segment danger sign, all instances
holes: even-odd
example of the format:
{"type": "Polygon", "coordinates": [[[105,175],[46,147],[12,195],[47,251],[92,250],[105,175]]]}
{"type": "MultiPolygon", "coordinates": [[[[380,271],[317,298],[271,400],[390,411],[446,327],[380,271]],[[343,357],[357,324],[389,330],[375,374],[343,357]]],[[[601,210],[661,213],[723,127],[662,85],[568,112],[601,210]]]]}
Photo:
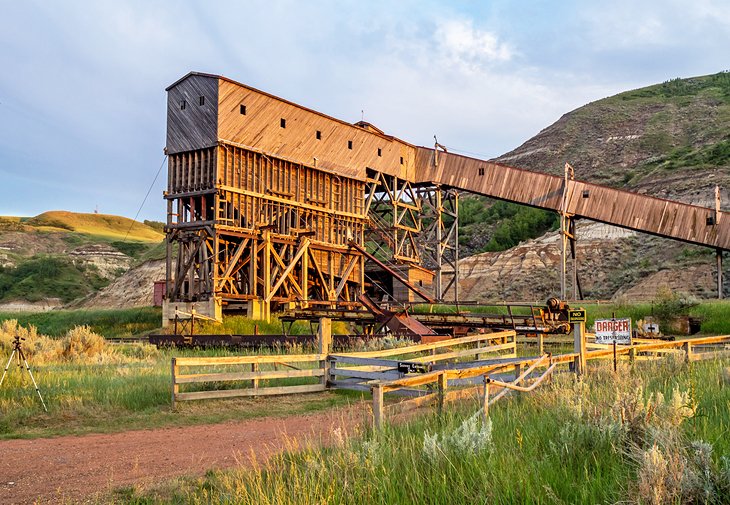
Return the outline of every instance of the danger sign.
{"type": "Polygon", "coordinates": [[[631,344],[631,318],[626,319],[595,320],[595,327],[596,343],[605,344],[610,344],[614,343],[621,344],[631,344]]]}

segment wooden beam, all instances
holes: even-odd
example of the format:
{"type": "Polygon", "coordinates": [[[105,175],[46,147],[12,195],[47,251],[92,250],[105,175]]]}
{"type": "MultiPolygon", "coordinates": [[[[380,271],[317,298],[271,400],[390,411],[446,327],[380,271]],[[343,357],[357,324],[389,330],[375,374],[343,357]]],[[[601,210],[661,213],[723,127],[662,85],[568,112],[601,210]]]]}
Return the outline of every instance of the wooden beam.
{"type": "MultiPolygon", "coordinates": [[[[269,303],[273,297],[276,292],[286,279],[288,277],[289,277],[296,264],[302,256],[306,252],[310,242],[308,238],[304,238],[301,245],[299,250],[294,257],[290,263],[281,275],[277,281],[271,289],[268,295],[265,299],[266,302],[269,303]]],[[[300,293],[301,295],[301,289],[299,289],[300,293]]],[[[292,279],[293,283],[295,281],[292,279]]]]}
{"type": "Polygon", "coordinates": [[[341,279],[335,291],[334,298],[338,299],[341,293],[347,282],[347,280],[357,264],[360,256],[352,256],[349,263],[346,268],[342,275],[341,279]]]}

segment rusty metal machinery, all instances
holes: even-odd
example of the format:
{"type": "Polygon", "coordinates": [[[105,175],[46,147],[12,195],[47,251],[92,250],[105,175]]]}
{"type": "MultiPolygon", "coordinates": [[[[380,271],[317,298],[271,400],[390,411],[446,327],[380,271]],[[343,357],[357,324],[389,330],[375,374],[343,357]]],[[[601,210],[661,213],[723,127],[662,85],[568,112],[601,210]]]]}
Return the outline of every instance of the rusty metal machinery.
{"type": "Polygon", "coordinates": [[[519,334],[525,335],[546,334],[568,334],[571,330],[568,315],[570,308],[568,304],[555,298],[550,298],[543,307],[532,304],[504,304],[504,313],[488,313],[487,309],[495,310],[493,306],[469,305],[465,306],[443,305],[439,304],[415,306],[407,310],[400,306],[395,309],[386,305],[382,306],[365,297],[360,298],[366,310],[340,310],[330,309],[308,310],[297,309],[285,311],[280,317],[281,321],[314,320],[324,317],[351,322],[361,326],[375,326],[374,332],[384,332],[411,337],[422,337],[437,334],[454,336],[455,332],[515,330],[519,334]]]}

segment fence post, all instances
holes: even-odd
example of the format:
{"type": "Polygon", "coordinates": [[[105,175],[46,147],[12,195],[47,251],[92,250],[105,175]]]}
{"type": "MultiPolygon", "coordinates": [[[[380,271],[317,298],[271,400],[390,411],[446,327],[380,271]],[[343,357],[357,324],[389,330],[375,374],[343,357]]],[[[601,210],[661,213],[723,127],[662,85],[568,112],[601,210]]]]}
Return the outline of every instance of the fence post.
{"type": "Polygon", "coordinates": [[[485,424],[489,417],[489,400],[490,384],[490,380],[486,373],[483,377],[483,397],[482,414],[483,420],[485,424]]]}
{"type": "Polygon", "coordinates": [[[630,349],[629,352],[629,357],[630,363],[633,365],[635,363],[636,357],[636,349],[634,346],[634,344],[632,344],[630,349]]]}
{"type": "Polygon", "coordinates": [[[693,355],[692,346],[691,342],[687,342],[683,345],[685,352],[685,359],[687,363],[691,363],[692,361],[693,355]]]}
{"type": "Polygon", "coordinates": [[[443,413],[445,401],[445,396],[446,390],[448,386],[448,381],[447,376],[445,372],[441,372],[438,376],[438,398],[439,416],[443,413]]]}
{"type": "Polygon", "coordinates": [[[585,322],[573,323],[574,329],[574,352],[580,354],[575,359],[575,373],[578,375],[583,375],[586,371],[586,349],[585,326],[585,322]]]}
{"type": "MultiPolygon", "coordinates": [[[[331,320],[330,318],[320,318],[317,335],[319,354],[329,355],[331,348],[332,339],[331,320]]],[[[321,381],[322,385],[326,388],[328,380],[327,359],[325,356],[325,360],[320,361],[320,367],[323,371],[323,375],[321,381]]]]}
{"type": "Polygon", "coordinates": [[[178,395],[179,390],[179,386],[176,381],[176,377],[179,373],[179,367],[177,364],[176,358],[172,356],[171,363],[171,369],[172,389],[171,400],[172,410],[175,410],[176,404],[175,405],[176,398],[177,393],[178,395]]]}
{"type": "MultiPolygon", "coordinates": [[[[259,380],[258,378],[254,378],[253,380],[252,378],[252,389],[257,390],[259,386],[259,380]]],[[[251,366],[251,371],[253,372],[257,372],[259,371],[259,367],[257,363],[252,363],[251,366]]]]}
{"type": "Polygon", "coordinates": [[[384,420],[383,389],[382,385],[375,385],[372,387],[373,405],[373,416],[374,428],[378,429],[382,427],[384,420]]]}
{"type": "Polygon", "coordinates": [[[538,352],[537,354],[541,356],[544,354],[544,335],[542,332],[538,332],[537,335],[537,342],[538,352]]]}

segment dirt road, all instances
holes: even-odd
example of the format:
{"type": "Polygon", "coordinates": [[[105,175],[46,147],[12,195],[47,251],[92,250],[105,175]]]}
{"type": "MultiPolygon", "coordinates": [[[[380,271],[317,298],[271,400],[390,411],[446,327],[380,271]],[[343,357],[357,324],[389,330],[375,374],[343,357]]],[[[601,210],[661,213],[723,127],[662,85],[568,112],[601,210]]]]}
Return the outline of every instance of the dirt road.
{"type": "Polygon", "coordinates": [[[55,502],[63,500],[80,501],[121,486],[151,483],[182,475],[199,475],[210,469],[230,467],[249,463],[253,454],[260,463],[293,443],[329,443],[334,428],[347,426],[350,431],[354,424],[363,419],[361,409],[349,409],[280,418],[265,418],[211,425],[122,432],[113,434],[99,434],[27,440],[0,441],[0,504],[12,503],[55,502]]]}

